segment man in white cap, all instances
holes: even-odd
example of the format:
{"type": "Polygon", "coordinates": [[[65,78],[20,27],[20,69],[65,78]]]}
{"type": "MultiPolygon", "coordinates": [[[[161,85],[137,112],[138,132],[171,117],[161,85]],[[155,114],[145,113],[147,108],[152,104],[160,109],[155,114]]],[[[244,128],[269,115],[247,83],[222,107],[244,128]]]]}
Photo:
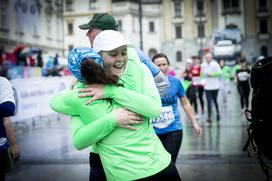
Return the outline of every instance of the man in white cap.
{"type": "MultiPolygon", "coordinates": [[[[107,13],[95,13],[92,18],[88,23],[80,25],[79,28],[83,30],[88,30],[88,31],[85,36],[88,36],[90,43],[91,47],[93,47],[93,42],[96,36],[101,32],[105,30],[113,30],[118,31],[118,25],[113,16],[112,16],[107,13]]],[[[167,77],[154,65],[150,58],[145,55],[139,48],[135,48],[136,51],[141,61],[142,62],[149,68],[154,78],[155,83],[160,94],[162,96],[165,94],[169,84],[167,77]]]]}

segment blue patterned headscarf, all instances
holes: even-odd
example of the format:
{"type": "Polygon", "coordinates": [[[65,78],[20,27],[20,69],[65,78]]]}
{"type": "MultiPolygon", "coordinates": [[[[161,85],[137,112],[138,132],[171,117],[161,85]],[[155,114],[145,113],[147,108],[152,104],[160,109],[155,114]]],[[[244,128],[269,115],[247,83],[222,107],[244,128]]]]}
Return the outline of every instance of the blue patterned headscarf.
{"type": "Polygon", "coordinates": [[[80,71],[80,65],[84,58],[89,58],[93,60],[98,64],[103,67],[103,61],[99,54],[94,50],[92,48],[86,47],[76,47],[78,48],[73,48],[70,52],[68,56],[68,67],[69,69],[76,78],[80,81],[84,81],[80,71]]]}

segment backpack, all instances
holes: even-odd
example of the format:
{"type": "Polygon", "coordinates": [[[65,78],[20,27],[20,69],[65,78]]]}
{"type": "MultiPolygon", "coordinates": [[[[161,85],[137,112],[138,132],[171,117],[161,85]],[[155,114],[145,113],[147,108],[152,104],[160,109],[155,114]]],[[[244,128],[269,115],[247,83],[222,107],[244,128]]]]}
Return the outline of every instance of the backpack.
{"type": "Polygon", "coordinates": [[[248,139],[242,151],[249,151],[249,148],[255,153],[260,160],[261,166],[268,180],[271,176],[269,169],[272,169],[268,164],[264,162],[264,158],[272,161],[272,110],[271,106],[272,102],[272,57],[268,57],[258,61],[252,67],[250,75],[250,82],[252,89],[251,110],[246,109],[245,113],[246,117],[249,122],[248,129],[247,127],[248,135],[248,139]]]}

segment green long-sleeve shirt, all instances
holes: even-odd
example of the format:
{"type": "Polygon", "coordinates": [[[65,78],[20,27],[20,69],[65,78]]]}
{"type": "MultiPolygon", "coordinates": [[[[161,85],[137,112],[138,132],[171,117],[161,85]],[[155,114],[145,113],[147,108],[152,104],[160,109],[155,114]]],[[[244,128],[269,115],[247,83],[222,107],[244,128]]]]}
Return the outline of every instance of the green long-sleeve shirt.
{"type": "MultiPolygon", "coordinates": [[[[139,61],[134,53],[133,48],[128,48],[128,54],[129,58],[127,67],[121,81],[123,81],[125,87],[105,86],[104,97],[115,99],[112,105],[105,100],[97,100],[87,106],[83,104],[90,98],[83,98],[79,99],[78,95],[75,91],[69,90],[62,91],[52,98],[50,105],[55,111],[60,112],[64,114],[73,115],[72,125],[73,139],[74,144],[78,149],[82,149],[94,144],[99,154],[108,180],[133,180],[150,176],[157,173],[165,168],[169,165],[171,159],[169,153],[168,154],[155,134],[148,118],[160,116],[161,110],[161,105],[160,98],[155,85],[152,75],[145,65],[139,61]],[[144,116],[144,123],[140,125],[135,125],[138,131],[134,131],[117,127],[115,116],[110,111],[122,106],[144,116]]],[[[79,87],[84,86],[79,84],[79,87]]]]}

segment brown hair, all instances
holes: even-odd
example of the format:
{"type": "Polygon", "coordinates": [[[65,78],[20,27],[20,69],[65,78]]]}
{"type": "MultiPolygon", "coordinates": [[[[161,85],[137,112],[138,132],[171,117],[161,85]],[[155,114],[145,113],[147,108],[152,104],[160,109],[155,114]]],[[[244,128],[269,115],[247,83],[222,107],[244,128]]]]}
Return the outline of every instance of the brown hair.
{"type": "MultiPolygon", "coordinates": [[[[120,83],[118,83],[119,77],[110,73],[106,72],[103,67],[96,63],[95,60],[93,60],[89,58],[85,58],[81,63],[80,70],[85,83],[88,84],[105,84],[118,86],[122,86],[122,84],[120,83]]],[[[109,108],[112,108],[112,98],[106,98],[103,100],[107,100],[110,104],[109,108]]]]}
{"type": "Polygon", "coordinates": [[[107,84],[121,86],[121,85],[122,84],[118,83],[119,77],[110,73],[106,72],[103,67],[102,67],[93,60],[89,58],[85,58],[81,63],[80,70],[83,78],[86,84],[95,84],[93,83],[102,84],[107,84]]]}
{"type": "Polygon", "coordinates": [[[156,54],[152,59],[152,62],[156,61],[155,60],[155,59],[160,58],[161,58],[161,57],[166,59],[169,66],[170,64],[170,62],[168,58],[165,54],[161,53],[156,54]]]}

